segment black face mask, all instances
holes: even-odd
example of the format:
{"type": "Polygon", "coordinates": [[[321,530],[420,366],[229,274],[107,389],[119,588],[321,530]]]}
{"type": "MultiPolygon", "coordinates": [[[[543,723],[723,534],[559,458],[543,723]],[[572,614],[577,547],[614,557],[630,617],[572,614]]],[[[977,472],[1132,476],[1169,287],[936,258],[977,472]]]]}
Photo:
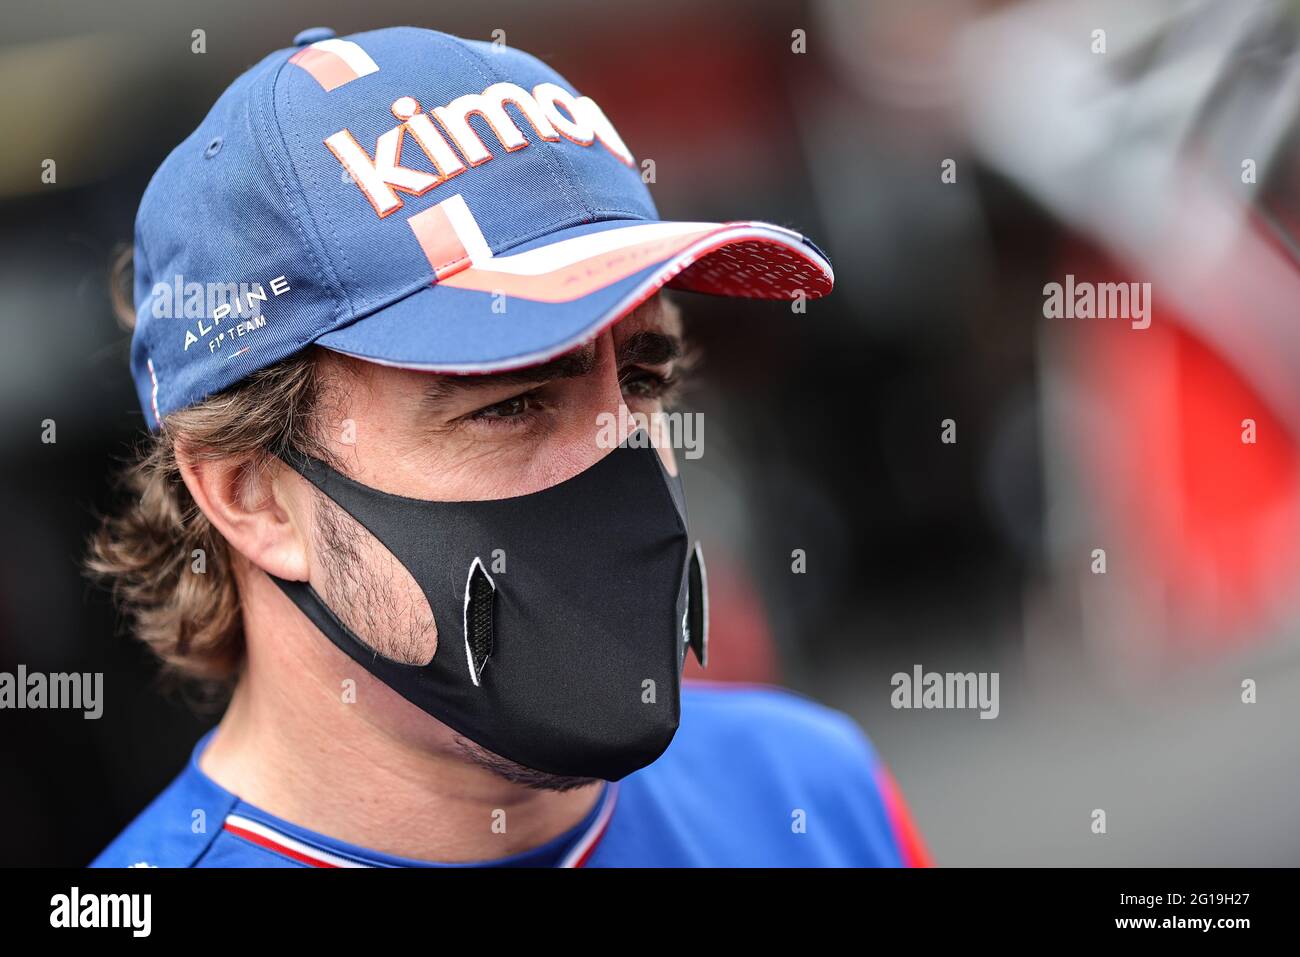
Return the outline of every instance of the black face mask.
{"type": "Polygon", "coordinates": [[[488,750],[530,768],[555,774],[616,780],[654,761],[670,744],[680,721],[680,677],[688,644],[704,665],[707,644],[707,594],[700,548],[689,549],[681,478],[670,476],[642,431],[590,467],[558,485],[527,495],[491,501],[435,502],[392,495],[360,484],[310,456],[285,460],[376,537],[410,573],[427,600],[439,632],[435,654],[427,665],[410,665],[380,656],[343,623],[308,583],[272,578],[322,633],[370,673],[429,714],[488,750]]]}

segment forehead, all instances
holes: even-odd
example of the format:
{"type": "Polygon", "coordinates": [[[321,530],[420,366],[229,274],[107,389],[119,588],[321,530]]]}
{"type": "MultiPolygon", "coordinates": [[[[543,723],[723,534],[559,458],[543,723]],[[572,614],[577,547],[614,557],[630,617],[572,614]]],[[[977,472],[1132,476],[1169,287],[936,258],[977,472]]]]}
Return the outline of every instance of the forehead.
{"type": "Polygon", "coordinates": [[[611,327],[616,341],[637,332],[651,330],[680,337],[682,322],[681,310],[675,302],[661,293],[657,293],[611,327]]]}

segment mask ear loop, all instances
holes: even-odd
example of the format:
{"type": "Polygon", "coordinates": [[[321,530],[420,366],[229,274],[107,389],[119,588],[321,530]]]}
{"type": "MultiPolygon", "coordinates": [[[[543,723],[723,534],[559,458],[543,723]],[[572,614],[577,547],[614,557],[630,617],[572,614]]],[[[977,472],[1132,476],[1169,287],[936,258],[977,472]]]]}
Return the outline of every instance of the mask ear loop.
{"type": "Polygon", "coordinates": [[[472,683],[479,688],[482,671],[493,650],[493,620],[495,584],[479,557],[475,557],[470,566],[464,595],[464,627],[466,658],[472,683]]]}
{"type": "Polygon", "coordinates": [[[697,540],[692,550],[689,561],[687,601],[687,635],[689,644],[701,667],[707,667],[708,635],[708,600],[707,577],[701,545],[697,540]]]}

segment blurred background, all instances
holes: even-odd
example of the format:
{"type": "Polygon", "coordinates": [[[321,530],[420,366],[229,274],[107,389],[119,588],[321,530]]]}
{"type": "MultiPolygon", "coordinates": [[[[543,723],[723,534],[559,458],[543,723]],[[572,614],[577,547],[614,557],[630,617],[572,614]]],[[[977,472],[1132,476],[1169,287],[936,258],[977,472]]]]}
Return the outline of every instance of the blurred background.
{"type": "Polygon", "coordinates": [[[149,175],[237,74],[308,26],[329,25],[340,34],[404,23],[505,42],[538,55],[599,101],[637,157],[656,160],[655,198],[665,219],[769,219],[814,236],[836,265],[837,292],[794,316],[787,305],[680,295],[707,358],[685,408],[705,414],[704,457],[684,464],[694,523],[708,555],[713,608],[710,679],[782,683],[854,715],[893,770],[939,865],[1300,865],[1300,203],[1300,5],[1293,2],[1068,2],[697,0],[342,4],[333,0],[7,3],[0,14],[0,439],[0,670],[104,672],[105,715],[95,722],[69,711],[0,711],[0,813],[17,822],[0,840],[0,865],[83,865],[180,770],[200,732],[217,719],[156,688],[154,667],[78,569],[83,540],[110,499],[109,472],[144,424],[128,380],[128,337],[111,319],[107,276],[149,175]],[[1000,673],[1000,714],[891,708],[892,674],[924,671],[1000,673]],[[1152,283],[1152,324],[1044,317],[1045,284],[1077,280],[1152,283]],[[1092,809],[1106,809],[1108,834],[1090,832],[1092,809]],[[193,30],[206,30],[206,53],[191,53],[193,30]],[[40,441],[45,419],[57,422],[57,443],[40,441]],[[807,572],[792,573],[792,550],[804,549],[807,572]],[[1258,703],[1241,702],[1246,679],[1257,682],[1258,703]],[[957,442],[941,442],[943,420],[954,420],[957,442]],[[42,181],[44,160],[57,161],[57,182],[42,181]]]}

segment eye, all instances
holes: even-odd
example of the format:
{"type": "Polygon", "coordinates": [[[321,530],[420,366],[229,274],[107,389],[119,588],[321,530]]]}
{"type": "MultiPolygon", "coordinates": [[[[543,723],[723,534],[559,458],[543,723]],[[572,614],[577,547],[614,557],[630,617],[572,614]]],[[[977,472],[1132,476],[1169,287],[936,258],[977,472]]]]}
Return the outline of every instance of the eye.
{"type": "Polygon", "coordinates": [[[677,379],[672,375],[662,375],[647,369],[639,368],[626,371],[621,377],[620,383],[625,394],[631,397],[650,400],[662,398],[676,385],[677,379]]]}
{"type": "Polygon", "coordinates": [[[536,411],[536,397],[531,393],[525,393],[501,401],[485,407],[471,414],[469,418],[482,421],[498,421],[523,419],[536,411]]]}

